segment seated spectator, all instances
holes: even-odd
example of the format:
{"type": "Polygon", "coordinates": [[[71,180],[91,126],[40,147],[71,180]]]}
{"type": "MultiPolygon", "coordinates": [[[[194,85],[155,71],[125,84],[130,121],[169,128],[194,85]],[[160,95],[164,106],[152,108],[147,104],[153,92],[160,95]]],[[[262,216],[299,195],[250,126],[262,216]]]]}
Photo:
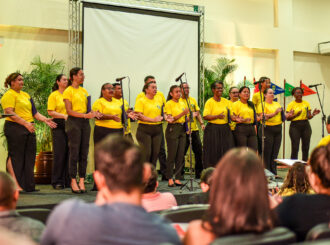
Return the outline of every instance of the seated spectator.
{"type": "Polygon", "coordinates": [[[329,135],[324,137],[325,138],[322,138],[318,145],[318,146],[322,146],[330,144],[330,114],[327,119],[327,123],[326,128],[329,135]]]}
{"type": "Polygon", "coordinates": [[[302,193],[313,194],[315,193],[312,189],[309,182],[305,167],[305,163],[297,162],[293,164],[293,165],[289,170],[283,184],[280,189],[280,190],[278,194],[282,196],[290,196],[297,193],[302,193]]]}
{"type": "Polygon", "coordinates": [[[297,240],[300,241],[304,240],[307,233],[311,228],[320,223],[330,222],[330,145],[326,146],[320,146],[313,151],[309,160],[310,167],[308,170],[309,181],[313,189],[317,194],[312,195],[306,194],[297,194],[284,198],[282,203],[276,208],[279,220],[279,224],[288,228],[295,232],[297,236],[297,240]]]}
{"type": "Polygon", "coordinates": [[[213,172],[215,168],[214,167],[211,167],[207,168],[202,171],[200,181],[201,179],[200,186],[202,190],[202,193],[197,193],[191,196],[188,201],[187,204],[207,204],[209,200],[209,191],[211,183],[211,177],[213,172]]]}
{"type": "Polygon", "coordinates": [[[185,244],[209,244],[215,239],[223,236],[247,233],[262,233],[273,228],[273,216],[269,206],[267,182],[262,165],[261,161],[254,151],[243,148],[235,148],[225,154],[216,167],[212,176],[212,184],[210,190],[210,207],[203,220],[192,221],[189,225],[184,241],[185,244]]]}
{"type": "Polygon", "coordinates": [[[51,214],[47,222],[46,230],[43,234],[41,244],[45,245],[66,244],[92,245],[107,244],[142,244],[151,245],[164,243],[177,244],[181,243],[175,231],[168,222],[156,214],[148,213],[141,205],[141,199],[143,188],[143,155],[139,147],[135,145],[131,141],[120,136],[111,136],[106,138],[97,145],[95,149],[95,163],[96,169],[94,173],[94,179],[98,189],[95,203],[86,203],[80,200],[72,200],[66,201],[59,205],[51,214]]]}
{"type": "Polygon", "coordinates": [[[42,232],[44,228],[44,224],[41,222],[28,217],[21,216],[16,210],[16,207],[19,195],[19,190],[18,190],[14,181],[11,176],[4,172],[0,172],[0,227],[5,228],[15,233],[21,234],[26,236],[39,243],[42,232]]]}
{"type": "Polygon", "coordinates": [[[142,196],[142,206],[149,212],[158,211],[168,209],[178,205],[175,198],[173,194],[169,192],[165,192],[163,193],[157,192],[157,188],[159,184],[158,181],[158,177],[157,172],[154,166],[150,164],[146,164],[147,168],[151,169],[151,173],[146,183],[144,188],[144,192],[142,196]]]}
{"type": "Polygon", "coordinates": [[[35,244],[31,239],[26,236],[23,235],[21,236],[16,233],[11,232],[4,228],[0,228],[0,244],[5,245],[35,245],[35,244]]]}

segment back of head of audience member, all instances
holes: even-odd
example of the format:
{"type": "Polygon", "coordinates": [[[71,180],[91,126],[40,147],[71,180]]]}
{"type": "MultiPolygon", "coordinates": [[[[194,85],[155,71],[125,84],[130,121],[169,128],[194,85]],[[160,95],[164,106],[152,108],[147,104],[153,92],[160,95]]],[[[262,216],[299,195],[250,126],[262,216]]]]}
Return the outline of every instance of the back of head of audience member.
{"type": "Polygon", "coordinates": [[[297,162],[293,164],[293,165],[289,170],[282,186],[281,187],[280,193],[284,191],[286,189],[290,188],[296,193],[309,193],[311,187],[308,178],[305,167],[305,163],[297,162]]]}
{"type": "Polygon", "coordinates": [[[212,179],[212,175],[215,169],[214,167],[210,167],[208,168],[207,168],[202,171],[200,181],[201,179],[200,185],[203,192],[205,192],[209,191],[212,179]]]}
{"type": "Polygon", "coordinates": [[[105,188],[111,191],[111,193],[124,192],[128,194],[137,190],[142,192],[143,188],[143,156],[140,148],[129,140],[121,136],[108,136],[95,147],[95,162],[96,170],[94,173],[94,178],[99,190],[105,188]]]}
{"type": "Polygon", "coordinates": [[[204,219],[203,225],[206,229],[205,222],[209,223],[211,230],[217,237],[234,234],[251,233],[260,233],[268,230],[273,227],[273,215],[269,205],[267,182],[261,161],[254,151],[243,148],[235,148],[225,154],[216,167],[212,176],[212,184],[210,190],[210,207],[204,219]]]}
{"type": "Polygon", "coordinates": [[[0,172],[0,211],[15,209],[19,194],[18,189],[17,191],[16,185],[14,181],[10,175],[4,172],[0,172]]]}
{"type": "Polygon", "coordinates": [[[150,167],[151,172],[148,179],[145,181],[145,185],[143,193],[151,193],[155,192],[158,186],[158,176],[156,168],[152,164],[148,164],[150,167]]]}
{"type": "Polygon", "coordinates": [[[315,191],[316,193],[321,194],[325,194],[330,195],[330,144],[329,144],[325,146],[320,146],[313,150],[309,160],[310,167],[309,176],[309,180],[312,187],[315,191]]]}

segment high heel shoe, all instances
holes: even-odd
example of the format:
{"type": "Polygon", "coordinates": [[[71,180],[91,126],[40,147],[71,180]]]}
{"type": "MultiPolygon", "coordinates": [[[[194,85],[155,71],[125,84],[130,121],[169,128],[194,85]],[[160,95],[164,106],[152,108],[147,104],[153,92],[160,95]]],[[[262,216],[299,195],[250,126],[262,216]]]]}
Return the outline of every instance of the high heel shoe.
{"type": "Polygon", "coordinates": [[[84,187],[84,189],[79,186],[81,185],[78,185],[80,190],[80,192],[81,194],[86,193],[87,193],[87,191],[84,187]]]}

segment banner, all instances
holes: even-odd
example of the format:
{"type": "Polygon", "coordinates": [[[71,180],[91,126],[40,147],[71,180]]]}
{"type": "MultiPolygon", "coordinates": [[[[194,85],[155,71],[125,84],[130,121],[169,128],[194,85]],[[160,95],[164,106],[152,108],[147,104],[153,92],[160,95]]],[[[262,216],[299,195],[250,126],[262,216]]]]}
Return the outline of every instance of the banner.
{"type": "Polygon", "coordinates": [[[303,90],[304,94],[303,92],[303,96],[312,95],[312,94],[316,94],[316,92],[301,82],[300,85],[300,86],[303,90]]]}
{"type": "Polygon", "coordinates": [[[274,95],[276,95],[284,93],[286,91],[284,89],[271,82],[271,87],[270,88],[274,91],[274,95]]]}
{"type": "Polygon", "coordinates": [[[286,97],[289,96],[293,95],[291,93],[291,92],[293,89],[295,87],[290,84],[286,82],[285,83],[285,93],[284,93],[286,97]]]}

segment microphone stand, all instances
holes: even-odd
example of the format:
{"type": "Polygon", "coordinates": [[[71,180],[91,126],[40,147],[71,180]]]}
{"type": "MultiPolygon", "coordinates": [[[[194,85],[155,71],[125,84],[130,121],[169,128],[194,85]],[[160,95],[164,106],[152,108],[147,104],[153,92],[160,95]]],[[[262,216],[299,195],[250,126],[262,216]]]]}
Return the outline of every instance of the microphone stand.
{"type": "MultiPolygon", "coordinates": [[[[188,128],[189,136],[189,171],[190,169],[189,176],[189,180],[181,186],[180,190],[184,189],[182,188],[186,188],[190,191],[192,191],[194,190],[193,183],[194,179],[192,173],[192,136],[191,125],[193,120],[193,116],[192,112],[189,98],[184,89],[182,89],[184,93],[185,97],[185,98],[189,112],[189,124],[188,128]],[[188,183],[190,183],[190,186],[188,186],[188,183]]],[[[180,78],[180,87],[183,88],[183,83],[181,77],[180,78]]],[[[178,170],[176,171],[180,171],[182,170],[178,170]]]]}
{"type": "Polygon", "coordinates": [[[127,117],[125,108],[124,91],[122,83],[122,81],[125,77],[124,78],[119,80],[122,92],[122,113],[123,117],[122,115],[123,132],[123,136],[125,136],[125,133],[128,125],[127,121],[127,117]]]}
{"type": "Polygon", "coordinates": [[[264,135],[265,121],[265,117],[264,106],[263,102],[264,102],[262,98],[261,83],[258,84],[259,90],[261,103],[262,113],[261,127],[262,145],[262,149],[261,158],[263,166],[265,167],[264,162],[264,150],[265,144],[264,146],[265,142],[264,144],[265,137],[264,135]]]}
{"type": "Polygon", "coordinates": [[[326,121],[326,117],[324,111],[322,102],[321,102],[319,93],[318,88],[319,85],[317,85],[315,86],[317,93],[318,99],[319,101],[322,114],[321,122],[322,124],[322,139],[324,136],[324,126],[326,121]]]}

